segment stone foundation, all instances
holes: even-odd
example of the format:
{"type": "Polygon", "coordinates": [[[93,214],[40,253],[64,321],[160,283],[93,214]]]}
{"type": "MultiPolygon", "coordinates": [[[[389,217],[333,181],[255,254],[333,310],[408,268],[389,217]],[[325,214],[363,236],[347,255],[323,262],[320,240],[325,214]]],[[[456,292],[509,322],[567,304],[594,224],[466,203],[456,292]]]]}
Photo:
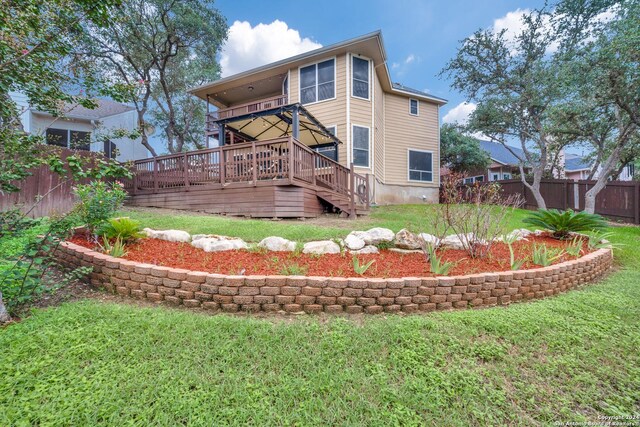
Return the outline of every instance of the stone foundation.
{"type": "Polygon", "coordinates": [[[600,277],[611,267],[613,260],[612,249],[601,249],[578,259],[547,267],[537,269],[445,277],[425,278],[410,277],[385,279],[295,276],[240,276],[215,274],[144,264],[113,257],[64,241],[55,253],[61,263],[70,268],[85,266],[94,267],[90,277],[92,285],[125,296],[159,302],[229,312],[245,311],[254,312],[318,312],[343,313],[424,312],[453,309],[488,307],[551,296],[590,282],[600,277]]]}

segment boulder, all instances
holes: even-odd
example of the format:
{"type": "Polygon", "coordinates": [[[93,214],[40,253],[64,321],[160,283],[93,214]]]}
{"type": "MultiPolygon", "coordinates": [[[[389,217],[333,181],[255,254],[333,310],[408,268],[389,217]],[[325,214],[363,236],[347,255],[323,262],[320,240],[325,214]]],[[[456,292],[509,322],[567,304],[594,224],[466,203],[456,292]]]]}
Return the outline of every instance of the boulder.
{"type": "Polygon", "coordinates": [[[398,253],[403,254],[422,253],[422,250],[420,249],[404,249],[395,247],[393,248],[389,248],[389,251],[398,253]]]}
{"type": "Polygon", "coordinates": [[[529,235],[533,234],[530,230],[526,229],[522,228],[524,229],[516,229],[512,231],[506,235],[500,236],[495,240],[498,241],[503,242],[507,239],[515,237],[516,240],[521,240],[526,239],[529,235]]]}
{"type": "Polygon", "coordinates": [[[423,244],[423,240],[417,235],[411,232],[406,229],[401,229],[395,236],[395,245],[397,248],[404,249],[413,250],[421,248],[423,244]]]}
{"type": "Polygon", "coordinates": [[[296,247],[296,243],[292,241],[276,236],[271,236],[262,240],[257,246],[271,251],[295,251],[296,247]]]}
{"type": "Polygon", "coordinates": [[[143,231],[149,238],[153,238],[173,242],[190,242],[191,238],[190,234],[185,231],[179,230],[155,230],[148,228],[144,228],[143,231]]]}
{"type": "Polygon", "coordinates": [[[440,247],[451,249],[457,249],[462,250],[472,245],[473,244],[480,244],[484,245],[486,242],[477,238],[473,233],[468,233],[460,236],[456,235],[450,235],[442,239],[440,247]]]}
{"type": "Polygon", "coordinates": [[[395,235],[392,230],[384,228],[377,227],[367,230],[366,232],[368,236],[368,239],[364,239],[366,244],[372,245],[376,245],[383,242],[391,242],[395,239],[395,235]]]}
{"type": "Polygon", "coordinates": [[[303,253],[308,254],[337,254],[341,252],[341,248],[338,244],[334,242],[329,240],[323,241],[317,241],[309,242],[305,243],[303,249],[303,253]]]}
{"type": "Polygon", "coordinates": [[[367,245],[358,250],[350,250],[351,255],[352,254],[375,254],[379,253],[379,249],[375,246],[371,245],[367,245]]]}
{"type": "Polygon", "coordinates": [[[206,252],[213,252],[244,249],[248,249],[248,244],[241,239],[223,236],[210,235],[205,237],[201,237],[191,242],[191,245],[195,247],[203,250],[206,252]]]}
{"type": "Polygon", "coordinates": [[[344,240],[344,246],[348,249],[352,251],[356,251],[361,249],[365,247],[365,241],[359,236],[353,233],[350,233],[344,240]]]}
{"type": "Polygon", "coordinates": [[[420,232],[419,237],[422,241],[423,242],[435,248],[439,246],[441,242],[440,241],[436,236],[426,233],[421,233],[420,232]]]}

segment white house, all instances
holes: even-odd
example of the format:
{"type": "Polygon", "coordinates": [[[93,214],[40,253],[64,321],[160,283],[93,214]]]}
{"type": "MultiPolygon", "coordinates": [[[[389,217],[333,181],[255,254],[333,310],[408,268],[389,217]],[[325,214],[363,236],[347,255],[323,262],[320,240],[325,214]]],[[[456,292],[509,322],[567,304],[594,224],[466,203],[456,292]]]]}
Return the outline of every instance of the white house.
{"type": "Polygon", "coordinates": [[[104,153],[108,157],[123,161],[135,160],[149,157],[149,151],[140,143],[140,139],[120,138],[108,138],[117,130],[132,131],[137,128],[137,114],[134,108],[111,100],[101,99],[97,100],[98,106],[94,109],[88,109],[81,106],[64,106],[64,117],[55,117],[48,113],[31,108],[25,95],[18,93],[11,93],[11,97],[22,111],[21,118],[24,130],[28,133],[46,136],[47,143],[64,147],[104,153]]]}

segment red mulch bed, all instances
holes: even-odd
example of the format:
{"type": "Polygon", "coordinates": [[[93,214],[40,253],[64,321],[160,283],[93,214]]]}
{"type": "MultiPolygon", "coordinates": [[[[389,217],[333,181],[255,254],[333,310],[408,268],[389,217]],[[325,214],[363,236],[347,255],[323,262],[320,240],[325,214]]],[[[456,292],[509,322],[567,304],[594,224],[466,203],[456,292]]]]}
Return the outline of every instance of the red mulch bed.
{"type": "MultiPolygon", "coordinates": [[[[133,261],[163,266],[215,273],[237,275],[293,275],[351,277],[357,276],[353,268],[353,255],[347,254],[310,255],[286,252],[263,252],[239,250],[209,253],[205,252],[186,243],[169,242],[157,239],[143,238],[134,243],[127,245],[125,259],[133,261]]],[[[379,254],[357,255],[361,265],[375,259],[375,263],[362,276],[383,278],[398,277],[426,277],[433,276],[422,252],[403,254],[383,249],[379,254]]],[[[455,263],[448,275],[460,275],[510,270],[509,252],[507,244],[494,243],[488,256],[481,259],[471,259],[467,252],[460,250],[439,250],[438,254],[443,260],[455,263]]],[[[522,240],[513,244],[517,259],[528,259],[521,269],[540,268],[530,261],[534,244],[544,244],[550,247],[566,247],[570,242],[557,240],[545,235],[540,236],[529,236],[527,241],[522,240]]],[[[96,246],[81,235],[71,238],[71,242],[94,250],[96,246]]],[[[571,255],[566,254],[554,263],[558,263],[572,259],[571,255]]],[[[582,256],[589,252],[585,243],[582,256]]]]}

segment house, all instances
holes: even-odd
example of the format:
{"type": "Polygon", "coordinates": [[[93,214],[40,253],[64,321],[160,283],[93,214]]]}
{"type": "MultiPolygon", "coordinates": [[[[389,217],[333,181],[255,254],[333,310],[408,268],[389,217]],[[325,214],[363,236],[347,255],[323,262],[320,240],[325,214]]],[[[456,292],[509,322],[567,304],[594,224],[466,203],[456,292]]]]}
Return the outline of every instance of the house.
{"type": "Polygon", "coordinates": [[[482,140],[478,140],[480,146],[489,156],[491,162],[486,169],[470,171],[465,174],[464,183],[468,183],[506,180],[511,179],[515,176],[520,174],[519,163],[518,156],[522,156],[523,153],[521,148],[510,146],[507,148],[502,144],[497,142],[482,140]]]}
{"type": "Polygon", "coordinates": [[[107,138],[117,130],[123,130],[132,131],[137,128],[137,114],[134,108],[114,101],[103,99],[97,99],[97,109],[88,109],[79,105],[65,105],[62,109],[64,113],[64,117],[54,117],[50,113],[39,111],[29,107],[27,98],[21,93],[11,93],[12,98],[22,110],[21,120],[25,132],[45,136],[48,144],[69,148],[97,152],[102,152],[108,157],[123,161],[142,159],[149,157],[149,152],[139,141],[126,138],[107,138]]]}
{"type": "Polygon", "coordinates": [[[315,216],[324,211],[339,211],[353,216],[368,209],[368,203],[438,202],[439,180],[439,109],[447,100],[391,82],[381,31],[377,31],[233,75],[192,89],[190,93],[206,101],[208,106],[206,137],[209,146],[205,179],[177,181],[175,176],[204,173],[192,171],[191,161],[170,156],[157,165],[140,164],[141,173],[131,202],[146,206],[170,206],[242,215],[289,217],[315,216]],[[188,187],[192,192],[196,183],[202,191],[196,201],[191,202],[184,196],[177,202],[162,193],[188,187]],[[148,187],[155,175],[156,187],[148,187]],[[168,167],[172,174],[161,171],[168,167]],[[146,187],[139,183],[146,179],[146,187]]]}
{"type": "MultiPolygon", "coordinates": [[[[575,154],[565,154],[564,175],[565,179],[571,179],[575,181],[584,180],[588,179],[593,165],[593,163],[586,158],[575,154]]],[[[631,163],[623,168],[617,179],[620,181],[632,181],[635,173],[635,164],[631,163]]],[[[593,179],[597,179],[600,169],[598,169],[594,175],[593,179]]]]}

